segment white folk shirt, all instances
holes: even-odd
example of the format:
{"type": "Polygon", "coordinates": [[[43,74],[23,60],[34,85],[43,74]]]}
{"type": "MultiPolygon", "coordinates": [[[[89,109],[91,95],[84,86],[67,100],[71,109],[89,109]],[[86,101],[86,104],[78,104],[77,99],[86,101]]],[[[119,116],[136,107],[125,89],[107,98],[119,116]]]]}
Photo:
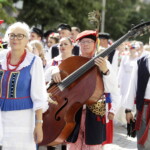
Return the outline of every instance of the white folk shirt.
{"type": "MultiPolygon", "coordinates": [[[[138,67],[137,62],[135,65],[132,73],[130,82],[127,94],[125,98],[125,103],[124,107],[128,109],[131,109],[132,111],[134,104],[134,102],[136,97],[137,85],[138,71],[138,67]]],[[[144,98],[146,99],[150,99],[150,91],[149,93],[150,89],[150,79],[149,77],[148,83],[146,89],[144,98]]],[[[147,52],[143,54],[140,58],[140,59],[145,56],[148,55],[149,55],[148,58],[148,69],[150,72],[150,53],[147,53],[147,52]]]]}

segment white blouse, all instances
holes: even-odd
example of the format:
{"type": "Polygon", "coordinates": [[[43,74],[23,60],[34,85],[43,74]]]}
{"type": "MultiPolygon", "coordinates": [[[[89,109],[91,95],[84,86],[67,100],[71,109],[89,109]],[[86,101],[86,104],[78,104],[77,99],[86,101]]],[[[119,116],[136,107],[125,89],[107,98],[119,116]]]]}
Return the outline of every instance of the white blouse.
{"type": "MultiPolygon", "coordinates": [[[[31,98],[33,102],[33,108],[35,111],[39,109],[43,109],[43,113],[44,112],[46,111],[48,107],[47,96],[46,86],[45,81],[43,68],[41,58],[37,56],[31,53],[32,52],[27,52],[27,54],[24,60],[17,69],[18,70],[22,69],[22,68],[27,66],[30,65],[31,61],[32,61],[34,56],[35,56],[35,60],[32,66],[30,71],[31,77],[31,98]]],[[[7,61],[6,57],[8,52],[8,50],[4,50],[0,52],[0,63],[2,67],[2,69],[7,70],[7,61]]],[[[12,69],[15,67],[10,65],[10,69],[12,69]]]]}
{"type": "Polygon", "coordinates": [[[121,91],[122,97],[122,103],[123,105],[123,100],[126,94],[129,87],[129,83],[130,83],[131,76],[134,66],[137,62],[137,58],[131,59],[130,56],[126,55],[128,56],[124,56],[122,59],[118,73],[118,78],[119,86],[121,91]]]}

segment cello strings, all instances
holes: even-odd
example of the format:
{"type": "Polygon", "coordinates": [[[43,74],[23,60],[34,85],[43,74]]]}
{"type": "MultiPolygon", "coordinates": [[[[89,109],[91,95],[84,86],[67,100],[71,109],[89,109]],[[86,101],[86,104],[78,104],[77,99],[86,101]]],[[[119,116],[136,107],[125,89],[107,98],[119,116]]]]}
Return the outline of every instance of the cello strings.
{"type": "MultiPolygon", "coordinates": [[[[69,77],[69,79],[65,80],[64,83],[61,84],[65,84],[62,86],[65,88],[71,84],[72,82],[73,84],[73,81],[77,79],[82,75],[93,66],[93,62],[87,62],[89,63],[85,64],[85,66],[79,69],[79,70],[69,77]]],[[[54,95],[58,94],[60,91],[58,88],[58,87],[55,86],[52,90],[54,95]]]]}
{"type": "Polygon", "coordinates": [[[94,65],[93,61],[90,61],[83,66],[84,67],[78,68],[80,69],[76,71],[66,80],[65,80],[63,84],[65,85],[63,86],[64,88],[68,86],[72,83],[77,79],[80,77],[86,72],[94,65]]]}

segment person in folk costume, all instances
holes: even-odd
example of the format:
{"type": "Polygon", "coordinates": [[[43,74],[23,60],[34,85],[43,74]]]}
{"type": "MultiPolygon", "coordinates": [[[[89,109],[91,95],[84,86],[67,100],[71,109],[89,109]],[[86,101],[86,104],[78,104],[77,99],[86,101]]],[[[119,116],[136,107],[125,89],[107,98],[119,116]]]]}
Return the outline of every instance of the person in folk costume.
{"type": "Polygon", "coordinates": [[[43,35],[43,33],[41,29],[34,27],[33,27],[30,32],[30,41],[35,40],[37,40],[42,41],[43,35]]]}
{"type": "Polygon", "coordinates": [[[9,27],[6,32],[6,36],[8,39],[10,49],[0,52],[0,55],[3,55],[3,57],[0,61],[0,81],[1,85],[0,92],[0,108],[2,115],[3,136],[2,141],[3,150],[32,150],[36,150],[36,143],[41,142],[43,138],[42,123],[43,122],[42,117],[42,112],[48,108],[46,87],[45,82],[43,68],[41,59],[28,51],[27,45],[29,41],[29,36],[30,32],[28,25],[20,22],[16,22],[9,27]]]}
{"type": "Polygon", "coordinates": [[[71,37],[74,43],[76,42],[77,35],[81,32],[80,28],[78,27],[73,26],[72,28],[71,26],[71,37]]]}
{"type": "MultiPolygon", "coordinates": [[[[143,51],[140,57],[134,67],[133,70],[131,77],[130,83],[126,98],[125,97],[125,102],[124,107],[126,108],[125,112],[126,114],[126,119],[129,124],[131,120],[134,120],[134,117],[131,111],[133,110],[134,106],[135,103],[136,105],[136,113],[137,111],[136,117],[136,121],[135,130],[137,130],[137,146],[138,150],[149,150],[150,148],[150,91],[149,93],[150,87],[150,79],[149,81],[150,73],[150,53],[142,50],[143,51]]],[[[140,43],[141,49],[143,49],[141,42],[140,43]]]]}
{"type": "Polygon", "coordinates": [[[125,47],[129,49],[129,55],[124,55],[122,58],[119,69],[118,74],[118,80],[119,86],[121,93],[122,98],[121,99],[121,106],[116,115],[115,118],[117,122],[121,123],[121,125],[126,126],[125,112],[122,110],[125,110],[124,105],[124,100],[126,96],[129,86],[130,80],[131,80],[131,76],[135,63],[137,63],[138,55],[138,50],[140,47],[139,43],[135,41],[130,41],[130,43],[128,43],[128,47],[125,47]]]}
{"type": "MultiPolygon", "coordinates": [[[[109,38],[110,40],[110,35],[109,33],[105,33],[101,32],[98,34],[99,46],[99,52],[104,51],[109,47],[110,47],[109,38]]],[[[112,143],[113,141],[113,120],[108,120],[106,117],[106,139],[103,143],[103,145],[112,143]]],[[[117,74],[118,66],[118,52],[115,50],[113,51],[108,55],[110,56],[106,56],[106,58],[110,63],[111,64],[113,69],[115,73],[116,74],[117,74]]],[[[106,112],[110,112],[108,111],[112,109],[112,100],[114,103],[115,99],[113,101],[111,94],[112,93],[107,93],[106,98],[106,112]]]]}
{"type": "Polygon", "coordinates": [[[46,70],[45,74],[45,78],[46,82],[48,82],[52,80],[53,79],[56,83],[60,82],[61,79],[60,76],[56,76],[59,75],[59,70],[58,66],[62,61],[71,56],[73,56],[72,54],[73,44],[70,38],[66,37],[65,37],[61,39],[58,44],[59,49],[60,53],[60,54],[52,59],[49,63],[49,68],[46,70]]]}
{"type": "MultiPolygon", "coordinates": [[[[61,23],[63,24],[59,24],[57,28],[57,32],[59,33],[59,37],[60,39],[64,37],[68,37],[71,38],[71,26],[67,24],[61,23]]],[[[59,53],[58,44],[56,44],[52,46],[49,51],[51,54],[49,55],[53,58],[59,55],[59,53]]],[[[72,53],[75,55],[79,55],[79,49],[78,45],[75,44],[72,50],[72,53]]]]}
{"type": "Polygon", "coordinates": [[[44,48],[42,42],[38,40],[32,40],[29,44],[31,47],[31,52],[36,55],[40,57],[42,61],[44,70],[45,72],[46,68],[47,62],[45,58],[44,48]]]}
{"type": "MultiPolygon", "coordinates": [[[[60,41],[58,45],[59,49],[60,52],[58,56],[55,57],[51,60],[49,68],[47,69],[45,73],[45,77],[46,83],[49,82],[51,82],[52,79],[55,83],[57,83],[61,81],[60,73],[59,73],[60,71],[58,67],[59,64],[61,64],[61,62],[71,56],[72,56],[73,43],[72,42],[70,38],[66,37],[65,37],[61,39],[60,40],[60,41]]],[[[47,150],[54,150],[57,148],[55,147],[49,146],[48,145],[47,150]]],[[[66,148],[65,144],[64,146],[63,144],[61,147],[62,150],[65,150],[66,148]]]]}
{"type": "MultiPolygon", "coordinates": [[[[67,141],[67,150],[93,150],[102,149],[102,144],[106,139],[106,114],[104,111],[104,115],[95,114],[93,109],[97,104],[97,103],[91,106],[95,106],[93,107],[92,107],[85,105],[78,111],[75,118],[76,122],[76,125],[73,131],[66,141],[67,141]]],[[[113,71],[110,64],[105,58],[100,57],[95,59],[95,65],[97,65],[100,71],[100,74],[102,74],[104,85],[104,90],[106,94],[107,93],[111,92],[115,100],[116,99],[119,103],[119,99],[118,95],[119,91],[118,87],[117,80],[113,71]]],[[[90,58],[94,57],[96,48],[96,32],[92,30],[88,30],[84,31],[79,34],[78,35],[76,40],[78,41],[81,51],[81,56],[85,57],[90,58]]],[[[116,102],[107,115],[108,119],[112,120],[114,117],[116,107],[118,103],[116,102]]],[[[104,94],[100,100],[98,101],[101,102],[105,102],[103,101],[105,98],[105,94],[104,94]]]]}
{"type": "MultiPolygon", "coordinates": [[[[112,42],[110,38],[110,34],[108,33],[100,32],[98,35],[99,39],[98,37],[99,43],[99,49],[102,49],[103,50],[111,46],[112,44],[112,42]]],[[[118,71],[118,62],[119,64],[118,59],[119,51],[117,50],[115,50],[111,52],[108,57],[108,60],[111,64],[113,68],[113,69],[116,73],[117,75],[118,71]]]]}
{"type": "Polygon", "coordinates": [[[47,42],[46,43],[47,45],[45,47],[45,57],[48,62],[52,59],[52,54],[51,49],[52,51],[51,47],[57,44],[58,42],[59,44],[59,33],[52,32],[47,38],[47,42]]]}
{"type": "Polygon", "coordinates": [[[53,30],[47,30],[47,31],[43,33],[44,41],[44,49],[47,50],[51,47],[51,43],[48,42],[48,39],[51,34],[55,33],[55,31],[53,30]]]}

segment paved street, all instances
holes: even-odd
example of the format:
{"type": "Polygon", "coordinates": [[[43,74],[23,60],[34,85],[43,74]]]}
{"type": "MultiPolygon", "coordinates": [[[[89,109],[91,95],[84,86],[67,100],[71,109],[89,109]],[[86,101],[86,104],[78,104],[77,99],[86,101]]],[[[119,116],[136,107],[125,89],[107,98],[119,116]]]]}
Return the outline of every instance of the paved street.
{"type": "MultiPolygon", "coordinates": [[[[115,124],[114,133],[114,143],[112,144],[108,144],[104,146],[103,150],[137,150],[136,142],[136,138],[131,138],[126,136],[126,132],[127,132],[125,127],[121,126],[122,125],[115,124]]],[[[46,148],[42,147],[44,148],[40,148],[39,150],[46,150],[46,148]]],[[[61,150],[59,147],[57,150],[61,150]]]]}
{"type": "Polygon", "coordinates": [[[121,126],[122,125],[115,124],[114,133],[114,142],[113,144],[109,144],[105,145],[103,150],[137,150],[136,142],[136,138],[127,137],[126,132],[127,132],[125,127],[121,126]]]}

